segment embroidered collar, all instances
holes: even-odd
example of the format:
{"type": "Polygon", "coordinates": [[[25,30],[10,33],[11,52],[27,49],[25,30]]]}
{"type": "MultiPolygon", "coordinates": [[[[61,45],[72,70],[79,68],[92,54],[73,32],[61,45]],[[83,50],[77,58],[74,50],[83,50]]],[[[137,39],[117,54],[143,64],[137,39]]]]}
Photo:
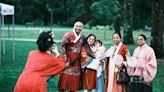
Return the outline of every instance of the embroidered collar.
{"type": "Polygon", "coordinates": [[[75,36],[75,40],[73,42],[75,43],[79,40],[81,36],[81,31],[78,36],[77,33],[76,34],[75,29],[73,29],[73,32],[75,36]]]}

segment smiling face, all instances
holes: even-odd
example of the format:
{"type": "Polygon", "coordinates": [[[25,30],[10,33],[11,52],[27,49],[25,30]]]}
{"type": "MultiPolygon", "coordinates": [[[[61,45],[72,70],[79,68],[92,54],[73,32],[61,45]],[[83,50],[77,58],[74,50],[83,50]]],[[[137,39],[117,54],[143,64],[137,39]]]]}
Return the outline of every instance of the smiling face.
{"type": "Polygon", "coordinates": [[[119,44],[121,40],[120,36],[118,34],[114,34],[113,37],[114,44],[119,44]]]}
{"type": "Polygon", "coordinates": [[[90,36],[89,38],[88,36],[87,42],[89,46],[93,45],[95,41],[95,37],[94,36],[90,36]]]}
{"type": "Polygon", "coordinates": [[[78,34],[82,31],[83,27],[83,23],[81,22],[76,22],[74,25],[74,29],[77,34],[78,34]]]}

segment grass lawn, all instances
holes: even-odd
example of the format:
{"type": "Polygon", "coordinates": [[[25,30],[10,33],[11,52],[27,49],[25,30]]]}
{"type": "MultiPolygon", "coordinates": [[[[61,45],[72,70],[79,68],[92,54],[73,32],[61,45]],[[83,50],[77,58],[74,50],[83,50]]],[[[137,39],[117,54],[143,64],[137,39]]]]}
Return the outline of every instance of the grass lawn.
{"type": "MultiPolygon", "coordinates": [[[[23,26],[19,26],[15,28],[15,38],[28,38],[33,39],[31,38],[35,39],[37,38],[39,33],[40,33],[40,30],[45,31],[47,31],[51,29],[47,27],[27,27],[27,28],[23,26]]],[[[98,30],[94,29],[92,30],[90,29],[85,29],[82,31],[85,36],[86,36],[91,33],[96,35],[97,39],[99,39],[103,41],[111,41],[113,32],[115,31],[113,30],[106,30],[106,31],[103,29],[96,29],[98,30]]],[[[57,40],[61,40],[64,34],[67,32],[72,30],[72,28],[64,27],[53,27],[52,31],[55,33],[55,39],[57,40]]],[[[147,35],[145,36],[150,37],[150,32],[147,31],[147,32],[141,30],[139,31],[133,31],[133,37],[135,38],[139,35],[137,34],[142,34],[140,33],[147,35]]],[[[9,32],[7,27],[4,28],[5,36],[6,37],[12,37],[12,29],[11,27],[9,32]]],[[[123,34],[123,31],[120,32],[123,34]]]]}
{"type": "MultiPolygon", "coordinates": [[[[35,42],[31,42],[15,41],[15,48],[16,56],[15,60],[12,60],[12,42],[10,41],[5,41],[6,45],[6,54],[2,55],[2,57],[0,69],[0,92],[12,92],[14,87],[17,80],[24,67],[29,51],[37,49],[36,48],[35,42]]],[[[47,27],[40,27],[26,28],[23,26],[19,26],[15,28],[15,37],[18,38],[26,38],[35,39],[38,37],[39,31],[40,29],[48,31],[50,29],[47,27]]],[[[164,85],[164,59],[160,59],[162,60],[158,60],[158,72],[153,84],[153,88],[154,92],[164,92],[164,88],[162,88],[164,85]]],[[[113,30],[107,30],[106,32],[103,30],[94,30],[84,29],[83,34],[86,36],[91,33],[95,34],[97,37],[97,39],[99,39],[108,43],[109,44],[105,44],[105,45],[108,49],[112,43],[113,45],[112,38],[113,30]]],[[[61,40],[61,39],[65,33],[72,30],[72,28],[62,27],[56,27],[58,28],[53,28],[53,30],[55,34],[55,39],[57,40],[61,40]]],[[[52,79],[52,80],[48,82],[48,92],[58,92],[57,89],[57,85],[59,76],[57,76],[52,79]]],[[[138,35],[138,34],[142,33],[148,36],[148,43],[150,43],[150,32],[139,31],[135,31],[134,30],[133,35],[135,42],[138,35]]],[[[130,52],[133,53],[133,51],[136,46],[137,45],[128,45],[130,52]]],[[[11,36],[12,32],[9,32],[6,28],[5,30],[5,37],[11,36]]],[[[58,46],[59,48],[61,47],[59,46],[58,46]]],[[[58,45],[60,45],[59,43],[58,45]]]]}
{"type": "MultiPolygon", "coordinates": [[[[4,55],[2,55],[2,60],[0,68],[0,92],[12,92],[16,82],[19,76],[23,69],[26,62],[26,61],[29,51],[36,49],[36,46],[34,42],[30,42],[16,41],[16,56],[15,60],[12,60],[12,42],[10,41],[6,41],[6,54],[4,55]]],[[[164,85],[164,77],[163,79],[164,73],[164,62],[161,62],[164,60],[160,60],[158,63],[158,72],[153,85],[155,86],[153,88],[154,92],[164,92],[164,89],[162,88],[164,85]]],[[[48,92],[58,92],[57,89],[57,85],[59,76],[55,76],[49,83],[48,81],[48,92]]],[[[132,53],[135,46],[131,45],[132,46],[128,46],[132,53]]],[[[109,44],[104,45],[107,47],[109,47],[109,44]]]]}

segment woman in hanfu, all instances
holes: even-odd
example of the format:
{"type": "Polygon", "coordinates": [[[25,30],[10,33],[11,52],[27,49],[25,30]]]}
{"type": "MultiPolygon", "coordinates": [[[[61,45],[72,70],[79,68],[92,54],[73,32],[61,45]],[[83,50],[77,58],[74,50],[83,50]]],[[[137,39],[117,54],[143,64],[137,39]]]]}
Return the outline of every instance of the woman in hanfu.
{"type": "MultiPolygon", "coordinates": [[[[138,34],[138,41],[137,39],[138,47],[134,50],[133,55],[133,57],[136,58],[136,62],[137,62],[135,66],[131,67],[128,63],[127,66],[127,71],[130,77],[130,79],[129,92],[153,92],[153,81],[156,75],[157,71],[157,62],[154,50],[149,46],[148,46],[146,41],[147,39],[147,38],[144,34],[140,34],[139,36],[138,34]]],[[[134,65],[133,62],[132,64],[134,65]]]]}
{"type": "Polygon", "coordinates": [[[95,59],[95,54],[94,50],[95,48],[94,43],[96,39],[96,36],[92,34],[90,34],[86,39],[83,47],[82,48],[81,57],[82,73],[82,90],[84,90],[84,92],[94,92],[96,87],[97,74],[96,70],[92,69],[93,68],[88,68],[88,66],[92,63],[97,63],[92,60],[95,59]]]}
{"type": "Polygon", "coordinates": [[[117,75],[118,71],[125,68],[126,66],[126,59],[128,55],[129,57],[129,51],[126,45],[124,45],[121,41],[121,35],[118,33],[114,33],[113,36],[114,45],[109,48],[106,53],[106,56],[110,58],[107,59],[106,66],[106,77],[104,91],[107,92],[128,92],[128,83],[126,84],[127,83],[123,84],[117,83],[117,75]],[[124,62],[120,63],[122,64],[117,65],[115,61],[118,59],[114,59],[119,55],[121,55],[123,59],[124,62]]]}
{"type": "Polygon", "coordinates": [[[47,85],[46,81],[48,76],[55,76],[61,73],[68,65],[66,65],[63,61],[61,56],[58,51],[57,47],[54,48],[53,44],[55,44],[52,37],[53,34],[49,34],[49,32],[41,32],[39,36],[37,42],[38,50],[36,50],[30,51],[25,67],[17,81],[16,85],[14,89],[14,92],[47,92],[47,85]],[[55,57],[53,54],[54,52],[56,55],[55,57]]]}

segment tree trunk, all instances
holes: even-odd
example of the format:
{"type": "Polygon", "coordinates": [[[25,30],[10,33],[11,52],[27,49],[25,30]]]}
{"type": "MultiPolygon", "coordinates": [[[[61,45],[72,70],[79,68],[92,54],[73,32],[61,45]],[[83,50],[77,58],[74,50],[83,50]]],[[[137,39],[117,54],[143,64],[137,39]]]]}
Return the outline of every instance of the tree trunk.
{"type": "Polygon", "coordinates": [[[115,32],[121,34],[120,32],[120,28],[121,22],[120,17],[118,17],[115,22],[114,25],[115,32]]]}
{"type": "Polygon", "coordinates": [[[132,4],[130,0],[124,0],[124,30],[123,39],[123,43],[128,44],[134,44],[132,32],[132,4]]]}
{"type": "Polygon", "coordinates": [[[152,21],[152,25],[151,40],[151,46],[154,50],[157,57],[158,58],[164,57],[163,56],[164,52],[163,45],[163,31],[162,29],[164,24],[163,23],[164,16],[163,15],[163,11],[160,7],[160,5],[159,0],[154,0],[153,2],[153,6],[152,21]]]}

